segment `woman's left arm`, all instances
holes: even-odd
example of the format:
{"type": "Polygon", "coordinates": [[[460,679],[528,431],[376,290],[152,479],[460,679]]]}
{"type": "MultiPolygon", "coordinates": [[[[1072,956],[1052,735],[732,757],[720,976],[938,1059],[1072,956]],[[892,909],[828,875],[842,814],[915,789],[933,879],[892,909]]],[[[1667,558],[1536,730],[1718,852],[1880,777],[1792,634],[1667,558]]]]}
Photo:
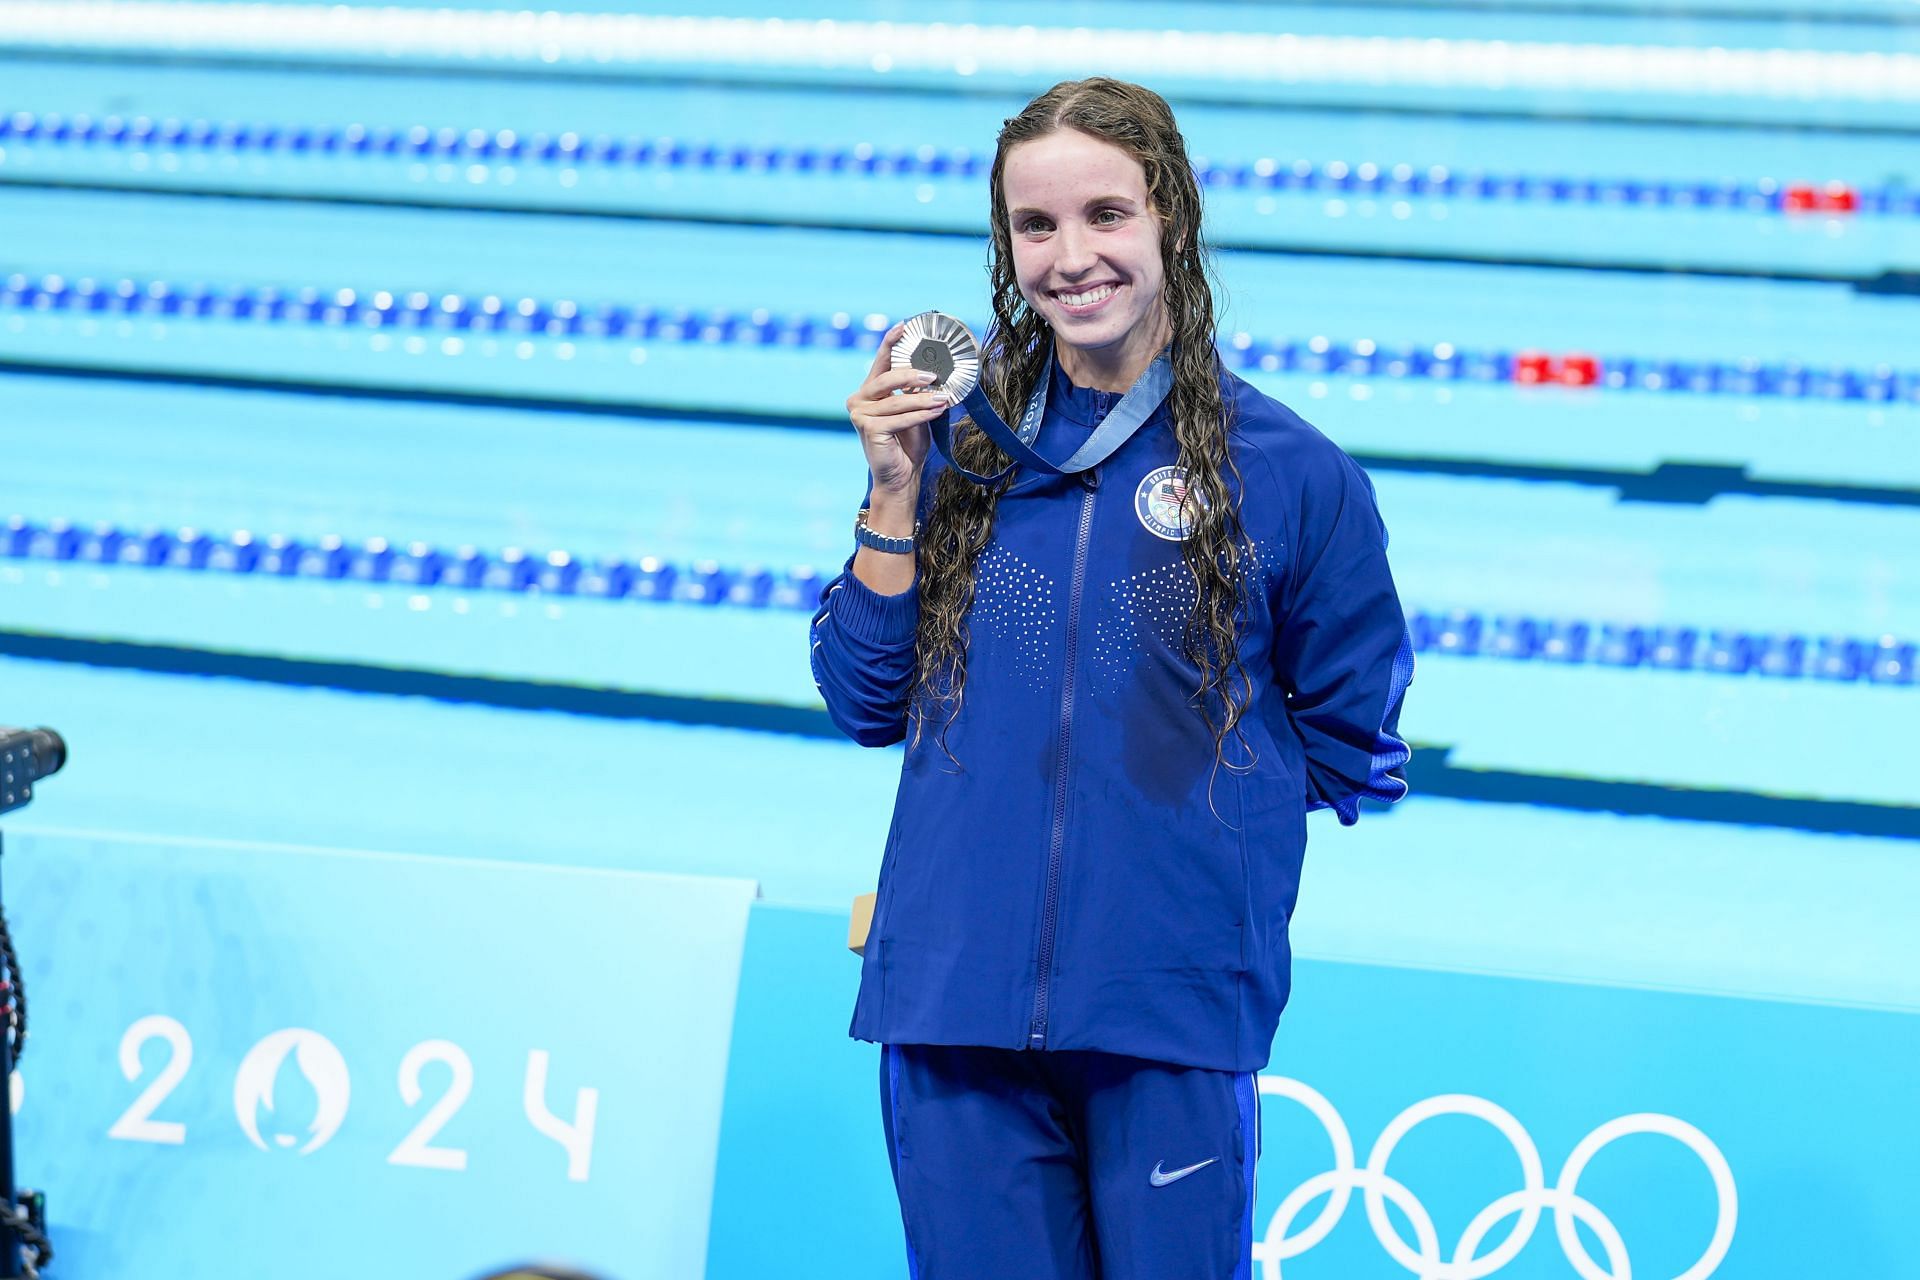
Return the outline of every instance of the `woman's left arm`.
{"type": "Polygon", "coordinates": [[[1408,793],[1403,771],[1411,751],[1397,733],[1401,707],[1414,670],[1412,643],[1386,558],[1387,537],[1370,480],[1357,463],[1336,449],[1330,466],[1314,469],[1313,482],[1304,487],[1294,554],[1289,558],[1287,588],[1275,612],[1274,675],[1287,695],[1288,715],[1305,748],[1309,808],[1332,807],[1343,826],[1357,822],[1361,797],[1392,803],[1408,793]]]}

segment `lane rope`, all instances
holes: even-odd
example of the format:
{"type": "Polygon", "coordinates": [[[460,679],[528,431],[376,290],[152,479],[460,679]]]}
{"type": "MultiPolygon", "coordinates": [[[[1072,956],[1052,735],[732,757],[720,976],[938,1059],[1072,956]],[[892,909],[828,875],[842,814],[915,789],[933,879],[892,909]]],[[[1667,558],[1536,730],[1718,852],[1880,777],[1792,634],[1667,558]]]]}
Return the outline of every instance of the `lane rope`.
{"type": "MultiPolygon", "coordinates": [[[[394,586],[812,612],[830,576],[810,567],[727,566],[714,561],[674,562],[655,557],[595,559],[557,550],[543,553],[514,548],[493,552],[373,539],[354,544],[339,536],[302,539],[240,531],[224,537],[197,530],[129,530],[106,524],[85,528],[61,520],[39,523],[14,515],[0,531],[0,556],[19,561],[102,567],[120,566],[394,586]]],[[[1547,618],[1484,611],[1412,609],[1407,617],[1416,651],[1454,656],[1905,686],[1916,684],[1916,643],[1890,634],[1875,638],[1743,631],[1676,624],[1644,625],[1547,618]]]]}
{"type": "Polygon", "coordinates": [[[720,65],[750,73],[777,67],[862,73],[1054,79],[1096,73],[1132,78],[1488,90],[1730,95],[1793,100],[1920,101],[1920,55],[1905,53],[1148,29],[1126,30],[986,24],[707,17],[284,4],[177,3],[152,0],[0,0],[0,30],[11,47],[261,54],[318,59],[342,57],[598,67],[720,65]]]}
{"type": "MultiPolygon", "coordinates": [[[[710,310],[408,291],[224,286],[126,278],[111,280],[16,273],[0,280],[0,313],[236,321],[267,325],[339,327],[448,335],[490,335],[711,345],[873,350],[895,319],[883,314],[776,314],[770,310],[710,310]]],[[[1556,384],[1635,391],[1920,404],[1920,368],[1811,366],[1792,361],[1677,360],[1655,357],[1458,346],[1449,342],[1394,344],[1365,339],[1337,341],[1326,336],[1263,338],[1239,331],[1220,340],[1225,362],[1240,371],[1476,383],[1556,384]]]]}
{"type": "MultiPolygon", "coordinates": [[[[530,132],[428,126],[300,125],[224,120],[74,115],[18,111],[0,116],[0,149],[6,145],[173,154],[189,153],[436,162],[503,170],[519,165],[807,176],[866,175],[907,179],[979,179],[990,172],[991,156],[966,149],[848,145],[785,145],[601,134],[530,132]]],[[[1337,196],[1602,206],[1626,209],[1694,209],[1795,214],[1920,216],[1920,188],[1898,185],[1854,185],[1838,181],[1645,179],[1455,170],[1447,166],[1260,158],[1244,162],[1194,158],[1195,174],[1207,188],[1337,196]]]]}

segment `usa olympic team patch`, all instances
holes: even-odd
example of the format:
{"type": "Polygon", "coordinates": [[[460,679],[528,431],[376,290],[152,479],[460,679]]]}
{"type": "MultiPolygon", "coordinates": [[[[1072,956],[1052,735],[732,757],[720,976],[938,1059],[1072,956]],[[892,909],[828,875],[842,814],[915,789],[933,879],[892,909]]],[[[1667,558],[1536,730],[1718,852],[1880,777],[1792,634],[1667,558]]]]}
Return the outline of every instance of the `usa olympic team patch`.
{"type": "Polygon", "coordinates": [[[1137,488],[1135,502],[1136,512],[1143,526],[1157,537],[1173,541],[1183,541],[1191,530],[1191,515],[1194,505],[1201,501],[1198,493],[1189,489],[1187,472],[1184,468],[1169,466],[1154,470],[1144,477],[1137,488]]]}

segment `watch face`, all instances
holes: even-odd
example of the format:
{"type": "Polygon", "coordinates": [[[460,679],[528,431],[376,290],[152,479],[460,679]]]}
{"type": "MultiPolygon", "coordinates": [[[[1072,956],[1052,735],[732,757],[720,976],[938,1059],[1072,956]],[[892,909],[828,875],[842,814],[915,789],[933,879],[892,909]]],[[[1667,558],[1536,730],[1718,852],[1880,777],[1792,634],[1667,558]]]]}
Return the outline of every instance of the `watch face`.
{"type": "Polygon", "coordinates": [[[980,351],[977,341],[965,325],[953,317],[937,311],[926,311],[909,319],[891,352],[891,368],[911,367],[935,374],[937,380],[929,390],[946,390],[953,403],[959,403],[979,383],[980,351]]]}

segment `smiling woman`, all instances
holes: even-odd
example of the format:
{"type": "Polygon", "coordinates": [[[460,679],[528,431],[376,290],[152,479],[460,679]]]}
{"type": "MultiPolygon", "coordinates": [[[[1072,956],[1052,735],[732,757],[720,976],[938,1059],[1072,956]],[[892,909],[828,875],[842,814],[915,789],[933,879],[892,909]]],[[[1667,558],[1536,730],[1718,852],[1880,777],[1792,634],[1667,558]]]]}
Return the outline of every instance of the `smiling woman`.
{"type": "Polygon", "coordinates": [[[1366,475],[1321,433],[1226,370],[1217,354],[1198,185],[1168,104],[1142,86],[1096,78],[1057,85],[1004,124],[991,175],[993,327],[983,347],[980,386],[996,416],[1034,428],[1022,471],[983,429],[958,423],[949,457],[929,450],[929,422],[955,408],[913,368],[890,369],[891,332],[847,407],[869,464],[868,503],[855,522],[858,548],[813,621],[813,672],[835,723],[867,746],[909,740],[868,936],[852,1035],[882,1044],[882,1111],[913,1269],[930,1275],[1181,1280],[1249,1278],[1259,1117],[1254,1074],[1266,1061],[1290,980],[1288,933],[1305,841],[1304,811],[1324,806],[1353,823],[1362,797],[1399,799],[1408,752],[1396,729],[1413,653],[1385,557],[1385,534],[1366,475]],[[1103,460],[1080,472],[1062,465],[1098,435],[1103,460]]]}
{"type": "MultiPolygon", "coordinates": [[[[1215,347],[1215,307],[1201,227],[1201,193],[1176,121],[1163,98],[1142,86],[1097,77],[1059,85],[1031,102],[1001,130],[991,177],[992,277],[997,340],[990,339],[985,372],[986,393],[1004,418],[1055,368],[1073,386],[1101,392],[1127,391],[1164,350],[1172,377],[1164,422],[1178,448],[1176,480],[1188,518],[1177,541],[1193,580],[1192,600],[1180,600],[1190,620],[1186,653],[1198,669],[1194,700],[1213,732],[1215,765],[1225,762],[1225,741],[1247,709],[1237,618],[1248,545],[1237,498],[1228,487],[1240,479],[1228,446],[1229,420],[1215,347]],[[1117,286],[1108,303],[1085,295],[1102,284],[1117,286]]],[[[953,711],[962,703],[967,675],[961,620],[972,602],[977,555],[998,509],[997,491],[963,482],[956,467],[940,477],[932,489],[919,634],[919,679],[953,711]]],[[[1007,461],[981,431],[960,439],[953,461],[978,474],[998,474],[1007,461]]]]}
{"type": "Polygon", "coordinates": [[[1171,337],[1161,288],[1163,277],[1161,224],[1151,203],[1142,166],[1118,148],[1076,129],[1061,129],[1009,150],[1003,176],[1016,278],[1021,295],[1053,330],[1061,368],[1076,385],[1124,393],[1171,337]]]}

